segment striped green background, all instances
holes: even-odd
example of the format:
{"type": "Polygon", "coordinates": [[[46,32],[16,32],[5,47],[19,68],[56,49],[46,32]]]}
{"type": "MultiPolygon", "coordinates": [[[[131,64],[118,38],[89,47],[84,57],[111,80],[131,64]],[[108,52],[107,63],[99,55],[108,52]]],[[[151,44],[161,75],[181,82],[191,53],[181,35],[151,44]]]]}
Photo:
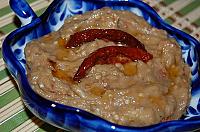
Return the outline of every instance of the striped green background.
{"type": "MultiPolygon", "coordinates": [[[[17,131],[35,131],[40,132],[49,131],[47,132],[63,131],[45,123],[37,118],[28,110],[23,106],[17,87],[13,79],[6,68],[2,58],[2,54],[0,51],[0,132],[17,131]]],[[[169,23],[182,30],[190,34],[196,38],[196,39],[200,40],[200,0],[143,0],[156,9],[161,16],[169,23]]],[[[18,27],[13,22],[13,15],[11,10],[8,5],[8,1],[4,0],[0,0],[0,40],[2,44],[3,39],[6,35],[18,27]]],[[[35,10],[38,15],[42,14],[46,8],[52,0],[27,0],[35,10]]]]}

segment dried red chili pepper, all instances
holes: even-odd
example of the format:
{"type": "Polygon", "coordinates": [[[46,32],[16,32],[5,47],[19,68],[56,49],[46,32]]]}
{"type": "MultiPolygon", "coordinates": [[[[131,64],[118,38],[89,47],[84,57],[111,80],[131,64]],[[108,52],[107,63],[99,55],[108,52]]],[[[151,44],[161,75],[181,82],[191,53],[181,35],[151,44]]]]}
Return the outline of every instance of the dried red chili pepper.
{"type": "Polygon", "coordinates": [[[86,58],[84,60],[80,66],[78,70],[74,76],[73,79],[74,81],[78,81],[86,75],[87,70],[88,70],[92,67],[97,64],[110,64],[114,62],[109,60],[111,59],[109,58],[116,57],[119,55],[122,55],[126,57],[131,59],[133,61],[140,60],[146,63],[149,60],[153,58],[153,56],[149,53],[145,51],[142,49],[137,48],[133,47],[117,46],[108,46],[99,49],[92,53],[86,58]]]}
{"type": "Polygon", "coordinates": [[[76,34],[71,35],[65,47],[68,48],[72,48],[77,47],[83,44],[84,43],[94,41],[96,39],[101,39],[111,41],[117,44],[121,44],[126,45],[130,47],[135,47],[140,48],[145,50],[145,48],[143,44],[134,37],[126,32],[120,30],[114,29],[88,29],[78,32],[74,33],[76,34]]]}
{"type": "Polygon", "coordinates": [[[120,54],[116,56],[111,56],[105,59],[104,57],[103,59],[101,58],[100,57],[96,63],[97,64],[114,64],[119,63],[123,64],[133,61],[131,59],[126,57],[126,56],[120,54]]]}

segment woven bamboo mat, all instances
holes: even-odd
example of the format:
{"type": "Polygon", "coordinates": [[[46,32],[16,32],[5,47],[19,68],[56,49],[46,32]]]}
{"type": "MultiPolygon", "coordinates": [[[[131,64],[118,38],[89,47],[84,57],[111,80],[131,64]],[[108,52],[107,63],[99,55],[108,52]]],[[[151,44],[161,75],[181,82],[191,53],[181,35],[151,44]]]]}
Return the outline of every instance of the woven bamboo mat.
{"type": "MultiPolygon", "coordinates": [[[[30,111],[25,108],[21,100],[16,84],[6,68],[2,58],[2,54],[0,51],[0,132],[15,131],[35,131],[39,132],[48,131],[48,132],[55,131],[63,131],[59,129],[45,123],[39,119],[34,116],[30,111]]],[[[178,28],[190,34],[198,40],[200,40],[200,0],[143,0],[155,9],[160,15],[164,19],[169,23],[178,28]]],[[[0,47],[1,49],[2,42],[5,37],[9,33],[18,27],[20,25],[14,23],[16,20],[14,13],[11,10],[8,4],[8,0],[0,0],[0,47]]],[[[42,14],[42,13],[50,3],[53,0],[27,0],[38,15],[42,14]]]]}

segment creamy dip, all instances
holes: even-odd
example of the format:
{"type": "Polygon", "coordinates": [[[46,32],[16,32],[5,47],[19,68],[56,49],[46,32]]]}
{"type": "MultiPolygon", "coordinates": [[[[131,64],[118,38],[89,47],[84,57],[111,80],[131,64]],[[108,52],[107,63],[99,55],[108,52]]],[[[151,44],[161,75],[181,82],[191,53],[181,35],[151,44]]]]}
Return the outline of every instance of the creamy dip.
{"type": "Polygon", "coordinates": [[[154,124],[168,120],[174,120],[180,118],[189,102],[190,96],[189,89],[190,83],[189,76],[190,72],[188,67],[183,61],[180,47],[174,39],[168,37],[166,31],[152,27],[142,18],[128,11],[122,11],[112,10],[108,8],[104,8],[80,15],[77,15],[67,19],[62,27],[59,31],[51,33],[39,39],[30,42],[25,49],[27,65],[27,75],[32,87],[37,93],[46,98],[63,104],[83,109],[110,121],[121,125],[132,126],[145,126],[154,124]],[[121,30],[130,34],[144,44],[146,50],[153,55],[154,58],[145,63],[140,60],[123,64],[119,63],[113,64],[95,65],[89,70],[84,78],[77,82],[72,79],[74,75],[85,58],[91,53],[98,49],[103,47],[117,45],[112,42],[98,39],[94,41],[86,43],[76,48],[65,48],[64,45],[68,41],[70,36],[76,32],[81,31],[87,29],[116,29],[121,30]],[[51,74],[56,67],[56,74],[51,74]]]}

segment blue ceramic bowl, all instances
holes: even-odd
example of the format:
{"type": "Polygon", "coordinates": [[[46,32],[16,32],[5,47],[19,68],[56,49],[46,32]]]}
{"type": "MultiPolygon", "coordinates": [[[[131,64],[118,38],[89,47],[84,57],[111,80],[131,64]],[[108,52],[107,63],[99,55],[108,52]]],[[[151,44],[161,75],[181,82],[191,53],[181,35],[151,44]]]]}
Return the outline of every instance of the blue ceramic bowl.
{"type": "Polygon", "coordinates": [[[24,102],[31,112],[41,119],[53,125],[67,130],[68,129],[79,131],[188,131],[200,128],[200,88],[199,65],[198,57],[200,53],[200,43],[189,35],[165,23],[151,7],[141,1],[135,0],[55,0],[49,7],[44,14],[39,17],[36,16],[34,12],[24,0],[10,0],[10,5],[21,21],[24,26],[10,33],[5,39],[2,47],[3,57],[9,70],[17,82],[24,102]],[[83,110],[67,106],[53,102],[42,97],[33,91],[27,79],[25,66],[26,64],[26,60],[24,54],[24,48],[29,41],[36,39],[53,31],[57,31],[63,24],[65,19],[76,14],[81,14],[87,11],[98,9],[105,6],[111,7],[116,10],[128,10],[144,18],[148,23],[157,28],[167,31],[169,36],[175,38],[179,44],[182,50],[184,60],[191,67],[191,91],[192,97],[186,113],[180,120],[175,120],[144,127],[130,127],[114,124],[94,115],[83,110]]]}

